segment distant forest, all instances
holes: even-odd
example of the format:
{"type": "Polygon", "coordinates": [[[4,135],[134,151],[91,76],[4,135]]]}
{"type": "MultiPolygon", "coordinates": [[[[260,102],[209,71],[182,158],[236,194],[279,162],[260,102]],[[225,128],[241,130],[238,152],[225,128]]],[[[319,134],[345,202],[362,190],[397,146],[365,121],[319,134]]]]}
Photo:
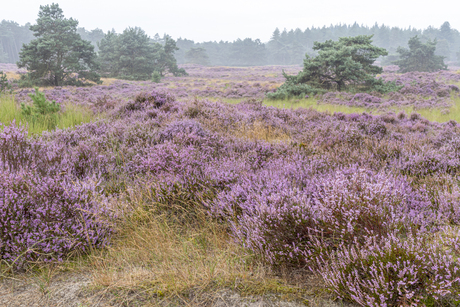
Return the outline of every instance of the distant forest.
{"type": "MultiPolygon", "coordinates": [[[[445,62],[460,62],[460,32],[450,26],[449,22],[445,22],[439,28],[429,27],[423,30],[411,28],[405,29],[376,24],[371,27],[360,25],[356,23],[352,25],[332,25],[328,27],[324,26],[320,28],[311,27],[304,30],[299,29],[293,30],[283,30],[275,29],[269,42],[262,42],[258,39],[245,38],[236,40],[232,42],[224,41],[203,42],[199,43],[183,38],[176,39],[179,49],[175,54],[178,64],[192,63],[215,66],[247,66],[270,65],[301,65],[306,53],[314,57],[315,53],[312,49],[314,41],[323,42],[327,40],[336,40],[340,37],[344,37],[360,35],[374,35],[373,42],[376,46],[385,48],[390,54],[386,57],[381,59],[383,64],[389,64],[398,58],[396,50],[399,46],[407,47],[407,43],[411,37],[418,35],[423,41],[437,39],[436,53],[446,57],[445,62]]],[[[20,25],[15,22],[3,20],[0,24],[0,63],[16,63],[19,59],[18,55],[23,44],[27,44],[34,38],[29,28],[30,24],[20,25]]],[[[105,33],[99,29],[89,31],[84,28],[79,28],[78,32],[84,40],[90,41],[98,51],[97,43],[104,37],[105,33]]],[[[162,42],[158,34],[151,38],[153,42],[162,42]]]]}

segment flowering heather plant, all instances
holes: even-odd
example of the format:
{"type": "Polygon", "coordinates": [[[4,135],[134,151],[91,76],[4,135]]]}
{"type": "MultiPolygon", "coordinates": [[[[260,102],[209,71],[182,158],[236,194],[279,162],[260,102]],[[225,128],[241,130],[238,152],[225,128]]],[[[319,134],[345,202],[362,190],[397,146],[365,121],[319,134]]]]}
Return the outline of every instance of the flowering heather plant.
{"type": "Polygon", "coordinates": [[[0,135],[0,226],[0,259],[15,263],[18,268],[24,265],[26,261],[43,261],[60,260],[69,255],[79,252],[87,252],[92,248],[105,247],[114,229],[109,223],[115,217],[108,209],[107,202],[101,194],[95,179],[85,175],[96,173],[94,165],[99,159],[95,157],[83,157],[79,147],[74,153],[70,153],[61,146],[54,144],[28,138],[26,130],[13,124],[4,128],[0,135]]]}
{"type": "Polygon", "coordinates": [[[105,219],[113,214],[106,208],[103,198],[97,199],[98,192],[94,184],[81,182],[75,182],[67,176],[63,175],[56,177],[45,177],[37,175],[32,172],[23,170],[15,173],[0,170],[0,231],[0,251],[1,259],[14,263],[17,268],[23,266],[25,261],[42,261],[61,260],[65,257],[80,252],[86,252],[93,248],[99,248],[106,245],[113,229],[105,219]]]}
{"type": "MultiPolygon", "coordinates": [[[[417,114],[391,113],[380,115],[363,114],[321,113],[311,109],[281,109],[264,106],[248,89],[253,86],[259,90],[280,79],[274,75],[275,68],[195,68],[188,77],[164,78],[164,84],[116,81],[112,85],[89,88],[58,88],[44,91],[48,99],[73,101],[107,111],[101,119],[64,130],[57,129],[31,138],[16,123],[0,127],[0,204],[2,231],[0,258],[19,265],[28,260],[57,260],[73,253],[107,245],[113,231],[113,216],[105,197],[116,197],[130,189],[143,189],[147,205],[184,219],[194,209],[206,210],[228,226],[231,237],[272,265],[309,266],[316,271],[318,260],[325,264],[324,273],[336,278],[346,264],[361,272],[376,254],[384,266],[415,272],[406,279],[398,279],[401,296],[413,304],[447,296],[443,284],[455,290],[457,263],[443,257],[460,245],[451,240],[443,255],[433,239],[447,226],[454,228],[460,224],[460,196],[458,186],[460,147],[460,126],[453,121],[445,123],[429,122],[417,114]],[[184,99],[176,92],[192,95],[193,83],[210,93],[218,89],[249,93],[247,99],[237,104],[227,104],[198,98],[184,99]],[[426,263],[440,266],[452,262],[451,277],[439,268],[437,277],[412,283],[426,263]],[[364,260],[341,262],[338,254],[352,251],[364,260]],[[405,259],[422,259],[395,264],[391,255],[394,246],[405,259]],[[416,254],[416,247],[425,249],[426,255],[416,254]],[[215,88],[204,78],[211,75],[215,88]],[[366,250],[376,240],[382,244],[366,250]],[[408,249],[407,256],[402,250],[406,243],[408,249]]],[[[364,301],[375,293],[365,287],[355,288],[365,281],[342,283],[347,274],[337,284],[341,293],[357,291],[355,301],[364,301]]],[[[335,98],[356,103],[385,104],[389,97],[371,93],[335,98]]],[[[407,82],[412,91],[392,94],[391,100],[417,104],[420,100],[415,89],[417,75],[407,82]],[[413,96],[414,103],[406,99],[413,96]]],[[[451,76],[444,73],[435,77],[441,90],[451,76]]],[[[387,305],[406,303],[389,296],[387,305]]],[[[432,99],[449,99],[437,96],[434,85],[432,99]]]]}
{"type": "Polygon", "coordinates": [[[458,302],[460,298],[460,274],[457,261],[453,256],[446,252],[442,244],[428,241],[425,237],[410,237],[402,239],[395,235],[391,235],[381,242],[379,238],[369,238],[364,245],[343,246],[328,259],[318,258],[318,272],[331,289],[341,298],[353,301],[362,306],[444,306],[450,303],[458,302]]]}
{"type": "Polygon", "coordinates": [[[176,137],[191,138],[196,137],[203,138],[209,135],[201,126],[200,123],[193,120],[185,120],[183,121],[177,121],[170,124],[160,133],[160,139],[165,140],[171,140],[176,137]]]}
{"type": "Polygon", "coordinates": [[[432,202],[439,203],[440,199],[434,199],[422,190],[414,190],[404,178],[359,168],[341,169],[337,171],[319,174],[310,166],[304,170],[299,169],[300,174],[287,176],[282,170],[293,166],[276,164],[279,168],[273,168],[268,172],[263,172],[258,176],[252,176],[239,183],[233,185],[230,190],[223,192],[217,196],[218,201],[217,205],[223,214],[238,220],[232,225],[236,237],[250,249],[265,256],[267,261],[278,264],[286,263],[301,264],[310,261],[318,251],[318,243],[323,250],[330,251],[340,244],[353,244],[364,241],[370,235],[385,238],[396,229],[408,231],[413,227],[428,229],[443,218],[433,207],[432,202]]]}
{"type": "Polygon", "coordinates": [[[19,171],[23,165],[30,165],[30,162],[33,160],[40,145],[27,139],[27,133],[24,128],[18,127],[14,121],[10,126],[3,126],[0,122],[0,169],[11,172],[19,171]]]}
{"type": "Polygon", "coordinates": [[[130,111],[140,110],[144,110],[146,107],[151,106],[155,108],[159,108],[165,104],[169,102],[173,102],[176,98],[167,92],[154,91],[150,93],[141,93],[136,96],[133,102],[128,102],[125,106],[125,110],[130,111]]]}

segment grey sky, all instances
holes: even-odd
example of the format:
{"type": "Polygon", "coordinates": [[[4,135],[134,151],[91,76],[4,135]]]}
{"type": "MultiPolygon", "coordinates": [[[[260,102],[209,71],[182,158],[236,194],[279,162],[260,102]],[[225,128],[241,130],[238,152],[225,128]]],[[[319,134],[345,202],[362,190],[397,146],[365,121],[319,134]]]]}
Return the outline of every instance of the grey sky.
{"type": "MultiPolygon", "coordinates": [[[[127,27],[139,26],[152,36],[156,33],[162,34],[167,33],[175,39],[180,37],[191,39],[197,42],[216,40],[232,41],[238,38],[259,38],[264,42],[268,41],[275,27],[288,30],[298,28],[304,30],[308,27],[344,23],[348,24],[357,23],[372,26],[375,22],[391,26],[425,28],[431,25],[437,28],[445,21],[449,21],[453,28],[460,30],[460,0],[424,0],[416,1],[394,0],[377,1],[347,0],[312,1],[308,0],[281,0],[277,1],[267,0],[232,0],[228,1],[194,0],[124,0],[101,1],[93,0],[62,0],[54,2],[59,4],[67,18],[72,17],[79,21],[79,25],[89,30],[99,28],[105,31],[113,28],[119,33],[127,27]]],[[[13,20],[22,25],[28,22],[35,23],[40,5],[51,4],[45,0],[2,0],[0,7],[0,19],[13,20]]]]}

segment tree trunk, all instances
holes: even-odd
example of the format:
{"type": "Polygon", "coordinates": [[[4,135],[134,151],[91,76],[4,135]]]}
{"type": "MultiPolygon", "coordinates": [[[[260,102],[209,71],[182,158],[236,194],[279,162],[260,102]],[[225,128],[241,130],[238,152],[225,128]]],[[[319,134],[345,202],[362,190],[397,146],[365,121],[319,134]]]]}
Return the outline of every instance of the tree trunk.
{"type": "Polygon", "coordinates": [[[341,91],[345,86],[345,85],[344,81],[340,80],[338,81],[337,82],[337,87],[338,91],[341,91]]]}

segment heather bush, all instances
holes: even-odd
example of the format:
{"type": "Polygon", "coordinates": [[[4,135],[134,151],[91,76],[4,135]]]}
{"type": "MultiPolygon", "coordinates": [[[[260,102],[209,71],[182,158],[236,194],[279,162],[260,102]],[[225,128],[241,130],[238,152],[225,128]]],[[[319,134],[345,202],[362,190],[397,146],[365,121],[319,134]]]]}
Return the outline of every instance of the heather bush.
{"type": "Polygon", "coordinates": [[[352,246],[343,246],[328,259],[318,258],[318,272],[330,288],[340,297],[357,303],[362,306],[452,306],[457,304],[460,297],[460,273],[456,259],[446,251],[442,244],[430,241],[421,236],[417,237],[410,236],[404,239],[400,238],[396,235],[392,235],[385,239],[370,237],[365,244],[356,244],[352,246]]]}
{"type": "Polygon", "coordinates": [[[165,104],[169,102],[173,102],[175,99],[175,97],[167,92],[154,91],[150,93],[141,93],[136,96],[134,100],[129,102],[124,106],[124,110],[129,111],[127,112],[134,111],[144,110],[149,107],[155,108],[159,108],[165,104]]]}
{"type": "Polygon", "coordinates": [[[82,142],[47,142],[37,139],[29,138],[25,128],[14,124],[4,127],[3,131],[0,135],[0,167],[12,173],[17,172],[23,169],[32,171],[43,176],[56,176],[62,173],[70,174],[79,179],[93,177],[97,179],[102,177],[110,167],[109,160],[106,156],[100,154],[104,151],[100,144],[93,143],[87,145],[82,142]]]}
{"type": "Polygon", "coordinates": [[[46,261],[59,260],[79,252],[87,252],[92,248],[98,248],[106,245],[113,230],[111,223],[114,216],[108,209],[108,203],[102,195],[97,181],[100,177],[96,166],[106,162],[99,161],[102,157],[93,154],[97,151],[77,146],[74,152],[62,145],[29,138],[25,129],[17,126],[13,125],[5,126],[0,134],[0,225],[0,235],[1,239],[0,258],[9,262],[14,262],[17,267],[25,266],[27,261],[46,261]]]}
{"type": "Polygon", "coordinates": [[[217,196],[218,201],[217,205],[222,213],[237,220],[233,225],[233,230],[237,238],[248,248],[263,255],[267,261],[276,264],[291,264],[298,265],[307,262],[319,252],[318,243],[324,251],[329,252],[340,244],[353,244],[357,242],[363,243],[366,237],[371,235],[384,238],[395,230],[408,231],[413,227],[428,229],[435,225],[442,217],[433,207],[433,203],[438,203],[442,200],[432,198],[422,190],[414,190],[404,178],[359,168],[343,169],[322,174],[318,172],[318,165],[297,171],[301,174],[287,176],[281,169],[250,177],[231,186],[230,190],[223,192],[217,196]]]}
{"type": "Polygon", "coordinates": [[[14,122],[9,126],[4,126],[0,124],[1,131],[0,134],[0,169],[10,172],[16,172],[26,165],[30,167],[32,166],[32,162],[35,158],[40,147],[39,142],[30,141],[27,137],[27,133],[24,128],[18,127],[14,122]]]}
{"type": "MultiPolygon", "coordinates": [[[[0,128],[0,171],[5,180],[0,185],[0,196],[7,200],[0,213],[13,222],[8,229],[29,234],[32,243],[28,245],[4,234],[9,246],[0,256],[9,262],[24,263],[28,260],[57,260],[72,254],[108,244],[112,230],[112,213],[106,197],[118,198],[135,189],[147,215],[160,213],[184,226],[205,212],[218,220],[231,236],[249,252],[270,265],[304,267],[321,270],[318,261],[324,262],[325,270],[336,262],[336,256],[345,251],[361,252],[373,240],[398,246],[406,244],[418,246],[435,255],[445,255],[430,242],[447,226],[454,228],[460,223],[460,194],[458,186],[460,143],[458,136],[460,128],[454,121],[443,123],[429,122],[420,115],[388,112],[384,115],[323,113],[310,109],[282,109],[265,106],[246,90],[249,86],[229,80],[218,85],[241,95],[244,89],[250,97],[237,104],[229,104],[202,99],[181,99],[154,83],[118,83],[101,88],[77,89],[56,88],[44,94],[47,99],[82,100],[99,111],[108,110],[101,119],[63,130],[57,129],[32,137],[14,123],[0,128]],[[40,243],[55,237],[64,238],[46,246],[40,243]],[[85,231],[91,233],[92,239],[84,240],[85,231]],[[36,219],[23,219],[25,212],[36,219]]],[[[450,277],[440,271],[439,279],[417,285],[399,280],[401,289],[408,289],[422,302],[430,303],[434,294],[431,285],[451,282],[450,277]]],[[[326,93],[322,98],[376,105],[386,104],[387,96],[378,94],[326,93]]],[[[391,95],[393,100],[416,96],[418,74],[398,79],[414,87],[408,92],[391,95]]],[[[430,85],[437,77],[440,85],[420,89],[437,97],[436,90],[445,88],[439,81],[452,75],[442,73],[429,75],[430,85]]],[[[223,68],[216,69],[213,76],[217,79],[228,72],[223,68]]],[[[340,291],[353,293],[352,284],[346,284],[340,291]]],[[[459,247],[451,242],[445,249],[446,253],[459,247]]],[[[437,264],[431,254],[416,266],[427,261],[437,264]]],[[[379,246],[384,256],[389,253],[384,245],[379,246]]],[[[381,262],[393,265],[386,255],[381,262]]],[[[197,87],[207,83],[196,78],[197,87]]],[[[24,90],[17,96],[30,98],[24,90]]],[[[356,267],[365,262],[356,261],[351,264],[356,267]]]]}
{"type": "Polygon", "coordinates": [[[177,121],[170,124],[160,133],[160,139],[165,140],[171,140],[176,137],[183,138],[190,138],[196,137],[203,138],[208,136],[208,132],[201,127],[200,123],[193,120],[184,120],[182,121],[177,121]]]}
{"type": "Polygon", "coordinates": [[[109,219],[114,215],[108,210],[106,202],[99,194],[96,185],[91,182],[76,182],[65,175],[49,177],[37,175],[30,171],[23,170],[13,173],[4,170],[0,170],[0,231],[1,244],[0,249],[0,258],[9,262],[20,268],[28,261],[55,261],[80,252],[87,252],[94,248],[100,248],[107,244],[113,229],[109,219]]]}

